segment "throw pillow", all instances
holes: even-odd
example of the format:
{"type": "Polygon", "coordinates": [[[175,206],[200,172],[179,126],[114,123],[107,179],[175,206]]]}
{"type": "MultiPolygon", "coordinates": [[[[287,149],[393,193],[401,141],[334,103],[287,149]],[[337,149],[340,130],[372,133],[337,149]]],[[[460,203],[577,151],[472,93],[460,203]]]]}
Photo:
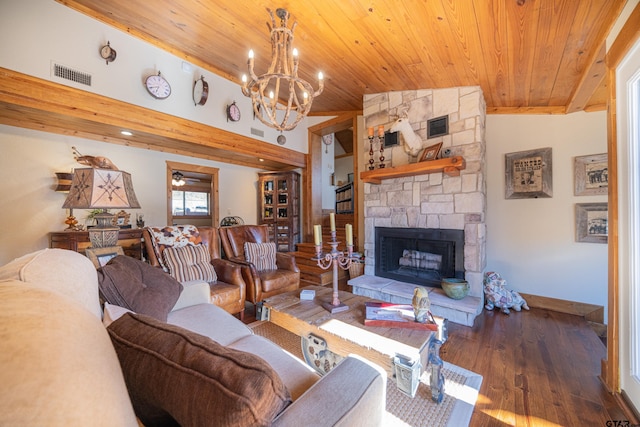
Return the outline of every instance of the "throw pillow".
{"type": "Polygon", "coordinates": [[[255,243],[245,242],[244,245],[245,259],[254,265],[257,271],[272,270],[277,269],[276,262],[276,248],[275,243],[255,243]]]}
{"type": "Polygon", "coordinates": [[[177,301],[184,287],[172,277],[161,270],[142,261],[126,256],[116,256],[106,265],[97,270],[99,288],[102,299],[107,302],[136,312],[148,315],[163,321],[167,321],[167,316],[177,301]]]}
{"type": "Polygon", "coordinates": [[[270,425],[275,417],[291,403],[290,394],[277,374],[267,362],[255,355],[221,345],[206,337],[177,326],[160,322],[150,317],[129,313],[115,321],[107,328],[121,364],[127,386],[136,414],[144,425],[168,425],[265,426],[270,425]]]}
{"type": "Polygon", "coordinates": [[[196,226],[192,225],[182,225],[178,226],[154,227],[146,227],[151,237],[151,242],[158,262],[167,273],[169,271],[164,262],[162,254],[167,247],[180,247],[188,245],[196,245],[202,243],[202,239],[196,226]]]}
{"type": "Polygon", "coordinates": [[[215,282],[217,279],[216,273],[210,262],[211,256],[207,247],[201,243],[197,245],[188,245],[180,247],[167,247],[162,254],[170,275],[180,282],[184,282],[194,280],[202,280],[208,282],[215,282]]]}

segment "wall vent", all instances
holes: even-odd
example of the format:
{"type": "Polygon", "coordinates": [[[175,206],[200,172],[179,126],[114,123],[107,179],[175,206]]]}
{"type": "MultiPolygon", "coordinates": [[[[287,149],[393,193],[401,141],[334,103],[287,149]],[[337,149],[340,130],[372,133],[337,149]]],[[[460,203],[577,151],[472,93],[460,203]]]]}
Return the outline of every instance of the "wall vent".
{"type": "Polygon", "coordinates": [[[446,135],[449,133],[448,122],[448,116],[443,116],[433,119],[427,120],[427,139],[434,138],[438,136],[446,135]]]}
{"type": "Polygon", "coordinates": [[[91,82],[92,78],[91,74],[79,71],[66,66],[54,63],[52,65],[52,72],[53,76],[85,85],[91,86],[91,82]]]}
{"type": "Polygon", "coordinates": [[[258,129],[252,128],[250,130],[251,134],[256,136],[263,137],[264,137],[264,131],[258,129]]]}

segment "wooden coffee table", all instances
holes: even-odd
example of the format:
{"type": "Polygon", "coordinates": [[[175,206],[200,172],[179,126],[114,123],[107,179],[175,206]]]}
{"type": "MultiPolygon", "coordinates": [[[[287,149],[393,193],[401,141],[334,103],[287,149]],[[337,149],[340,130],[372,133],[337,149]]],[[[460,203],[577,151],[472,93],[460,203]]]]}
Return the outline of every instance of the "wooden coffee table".
{"type": "MultiPolygon", "coordinates": [[[[325,341],[328,349],[344,358],[350,354],[357,354],[380,366],[387,371],[389,378],[396,378],[399,389],[413,397],[420,377],[429,363],[429,358],[440,361],[436,374],[439,378],[442,361],[439,357],[439,348],[442,342],[438,340],[438,332],[398,328],[364,326],[365,302],[375,300],[345,292],[339,292],[340,301],[349,307],[348,311],[332,314],[322,307],[322,303],[332,300],[332,289],[318,286],[309,286],[298,290],[274,296],[265,300],[263,306],[267,313],[269,321],[303,338],[319,338],[325,341]],[[298,297],[303,289],[315,290],[315,300],[302,300],[298,297]]],[[[437,392],[442,392],[440,387],[437,392]]]]}

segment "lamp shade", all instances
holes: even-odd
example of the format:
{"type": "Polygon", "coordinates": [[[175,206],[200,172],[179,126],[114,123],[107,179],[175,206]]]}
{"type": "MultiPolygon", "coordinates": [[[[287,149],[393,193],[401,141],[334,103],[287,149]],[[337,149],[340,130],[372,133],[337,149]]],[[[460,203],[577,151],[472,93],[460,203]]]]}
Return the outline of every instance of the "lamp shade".
{"type": "Polygon", "coordinates": [[[126,172],[117,170],[86,168],[79,168],[74,170],[73,178],[69,193],[62,208],[101,209],[124,208],[141,208],[134,191],[130,174],[126,172]]]}

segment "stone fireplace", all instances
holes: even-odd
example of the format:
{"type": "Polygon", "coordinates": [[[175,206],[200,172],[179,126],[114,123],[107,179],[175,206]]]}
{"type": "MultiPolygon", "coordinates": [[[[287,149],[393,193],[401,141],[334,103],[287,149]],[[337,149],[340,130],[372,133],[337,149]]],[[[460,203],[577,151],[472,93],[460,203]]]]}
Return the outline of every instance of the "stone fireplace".
{"type": "MultiPolygon", "coordinates": [[[[448,308],[439,314],[434,306],[434,314],[446,317],[455,322],[470,325],[483,308],[483,272],[486,266],[485,229],[486,200],[485,165],[485,103],[480,87],[460,87],[444,89],[420,90],[365,95],[363,105],[365,126],[376,128],[382,124],[387,131],[397,118],[403,115],[407,116],[415,133],[421,137],[423,149],[442,142],[440,157],[462,156],[466,166],[457,174],[435,173],[417,173],[413,175],[383,179],[378,183],[365,183],[363,187],[364,195],[364,236],[365,276],[360,280],[380,289],[390,280],[395,289],[406,288],[408,294],[400,298],[394,290],[387,301],[408,302],[416,282],[403,277],[388,278],[381,274],[380,253],[389,250],[388,245],[381,249],[376,239],[376,230],[385,229],[407,230],[410,234],[419,235],[431,230],[456,230],[461,234],[464,244],[455,248],[457,265],[445,274],[466,278],[471,288],[468,298],[456,301],[444,296],[441,289],[433,288],[432,305],[438,300],[448,308]],[[427,140],[427,120],[448,117],[448,134],[427,140]],[[451,312],[448,307],[463,306],[464,316],[451,312]]],[[[399,145],[384,148],[385,168],[393,168],[418,162],[419,156],[410,156],[403,147],[403,136],[398,135],[399,145]]],[[[360,170],[367,171],[369,164],[369,141],[365,138],[361,146],[362,152],[360,170]]],[[[379,144],[375,150],[375,165],[379,170],[379,144]]],[[[433,251],[416,248],[420,252],[432,253],[433,251]]]]}

